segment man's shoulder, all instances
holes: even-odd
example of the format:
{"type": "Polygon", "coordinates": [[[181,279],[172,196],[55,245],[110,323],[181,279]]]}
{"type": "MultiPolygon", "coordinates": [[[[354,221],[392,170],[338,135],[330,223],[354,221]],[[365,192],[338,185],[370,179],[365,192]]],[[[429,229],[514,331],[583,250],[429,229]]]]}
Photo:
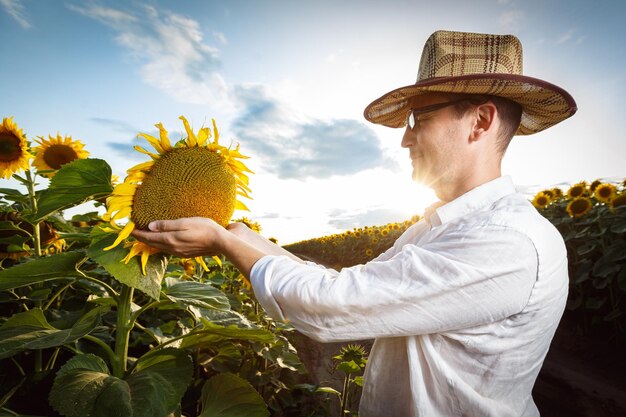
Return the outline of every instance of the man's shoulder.
{"type": "Polygon", "coordinates": [[[560,233],[550,221],[540,214],[528,199],[520,193],[513,193],[498,200],[483,214],[491,224],[513,229],[528,236],[536,246],[557,245],[564,248],[564,244],[563,239],[560,233]]]}

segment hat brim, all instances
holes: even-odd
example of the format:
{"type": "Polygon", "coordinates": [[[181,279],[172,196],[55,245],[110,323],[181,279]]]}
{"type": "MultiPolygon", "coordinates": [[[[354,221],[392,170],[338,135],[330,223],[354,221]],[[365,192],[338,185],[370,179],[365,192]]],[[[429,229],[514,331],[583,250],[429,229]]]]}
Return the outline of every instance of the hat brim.
{"type": "Polygon", "coordinates": [[[462,76],[433,78],[420,81],[415,84],[392,90],[369,104],[364,111],[365,118],[372,122],[390,127],[397,128],[405,126],[406,115],[409,110],[409,102],[411,98],[434,92],[486,95],[492,95],[506,98],[518,103],[522,106],[523,111],[520,125],[515,135],[528,135],[544,130],[572,116],[578,109],[572,96],[565,90],[555,85],[542,80],[521,75],[503,74],[473,74],[462,76]]]}

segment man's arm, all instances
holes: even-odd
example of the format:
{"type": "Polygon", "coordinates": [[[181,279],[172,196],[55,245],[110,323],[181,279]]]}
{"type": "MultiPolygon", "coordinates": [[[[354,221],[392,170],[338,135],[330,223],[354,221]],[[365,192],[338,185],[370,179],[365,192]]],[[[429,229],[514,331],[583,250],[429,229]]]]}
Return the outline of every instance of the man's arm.
{"type": "Polygon", "coordinates": [[[217,254],[224,254],[246,277],[250,277],[252,266],[262,257],[268,255],[285,255],[300,262],[300,259],[251,230],[243,224],[235,223],[224,228],[208,218],[193,217],[174,220],[163,220],[150,223],[148,231],[135,229],[132,234],[137,239],[164,252],[184,257],[206,256],[217,254]]]}

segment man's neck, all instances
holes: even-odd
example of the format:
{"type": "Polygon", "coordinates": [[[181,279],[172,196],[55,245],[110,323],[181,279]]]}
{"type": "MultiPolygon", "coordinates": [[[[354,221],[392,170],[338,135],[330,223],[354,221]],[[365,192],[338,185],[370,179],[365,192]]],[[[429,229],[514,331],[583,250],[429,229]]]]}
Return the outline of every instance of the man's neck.
{"type": "Polygon", "coordinates": [[[432,188],[440,200],[444,202],[448,202],[453,200],[473,189],[483,184],[493,180],[501,176],[501,172],[499,168],[496,170],[478,172],[474,172],[473,175],[467,175],[454,181],[438,184],[432,188]]]}

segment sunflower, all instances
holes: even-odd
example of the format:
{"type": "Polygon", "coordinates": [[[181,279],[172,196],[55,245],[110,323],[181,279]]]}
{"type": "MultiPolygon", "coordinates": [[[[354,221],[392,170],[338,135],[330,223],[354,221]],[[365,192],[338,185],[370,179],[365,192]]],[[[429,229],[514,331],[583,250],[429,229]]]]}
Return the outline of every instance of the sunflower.
{"type": "Polygon", "coordinates": [[[35,152],[35,158],[33,164],[37,169],[40,175],[52,178],[61,167],[63,165],[78,159],[86,159],[90,153],[84,150],[84,144],[79,140],[74,140],[69,136],[62,137],[59,133],[56,137],[49,135],[49,139],[47,140],[40,136],[35,140],[39,145],[32,150],[35,152]]]}
{"type": "Polygon", "coordinates": [[[611,209],[612,209],[619,206],[626,206],[626,192],[622,192],[618,194],[610,201],[610,205],[611,209]]]}
{"type": "Polygon", "coordinates": [[[358,344],[349,344],[342,347],[340,350],[338,355],[333,357],[335,359],[348,362],[353,361],[362,368],[367,361],[367,354],[364,347],[358,344]]]}
{"type": "Polygon", "coordinates": [[[567,193],[567,195],[569,199],[573,199],[578,197],[582,197],[583,195],[587,194],[587,184],[584,180],[570,187],[567,193]]]}
{"type": "Polygon", "coordinates": [[[590,184],[589,189],[592,194],[600,184],[601,186],[602,182],[599,180],[595,180],[590,184]]]}
{"type": "Polygon", "coordinates": [[[250,229],[257,233],[261,233],[262,229],[261,225],[257,222],[250,219],[244,216],[240,218],[233,221],[235,222],[239,222],[244,224],[250,229]]]}
{"type": "Polygon", "coordinates": [[[580,217],[586,214],[590,211],[592,207],[592,203],[590,199],[586,197],[576,197],[567,205],[566,210],[570,217],[580,217]]]}
{"type": "Polygon", "coordinates": [[[551,196],[547,193],[544,191],[540,191],[542,192],[537,193],[532,201],[533,206],[534,206],[538,209],[543,209],[547,207],[550,203],[551,201],[551,196]]]}
{"type": "Polygon", "coordinates": [[[550,190],[553,196],[553,199],[558,199],[562,197],[563,197],[563,192],[560,188],[556,187],[550,190]]]}
{"type": "MultiPolygon", "coordinates": [[[[0,239],[8,241],[6,242],[0,242],[0,259],[6,258],[16,260],[32,255],[34,251],[27,246],[31,243],[30,238],[34,232],[34,227],[30,223],[23,221],[20,212],[9,211],[7,212],[0,212],[0,221],[12,224],[11,229],[0,230],[0,239]],[[11,243],[7,240],[11,238],[27,238],[24,246],[11,243]]],[[[42,253],[46,254],[50,254],[62,252],[66,246],[66,241],[60,238],[57,230],[52,223],[45,221],[40,223],[39,227],[40,233],[40,241],[42,248],[42,253]]]]}
{"type": "Polygon", "coordinates": [[[2,124],[0,124],[0,177],[8,179],[15,173],[22,170],[28,169],[30,159],[32,155],[29,151],[28,144],[20,127],[13,121],[13,117],[3,118],[2,124]]]}
{"type": "Polygon", "coordinates": [[[594,192],[594,197],[599,201],[606,203],[610,203],[613,198],[615,198],[616,192],[616,188],[613,184],[607,183],[602,183],[597,186],[594,192]]]}
{"type": "MultiPolygon", "coordinates": [[[[155,125],[161,134],[159,138],[142,133],[138,135],[147,140],[157,153],[150,152],[136,145],[135,150],[150,156],[151,160],[132,167],[127,171],[128,175],[123,182],[115,186],[111,195],[107,200],[107,211],[102,218],[119,229],[117,222],[125,218],[129,219],[120,231],[114,243],[104,250],[112,249],[127,239],[134,228],[147,229],[149,223],[155,220],[198,216],[211,218],[222,226],[227,226],[235,209],[248,210],[244,204],[236,199],[239,195],[249,198],[248,176],[244,173],[251,172],[240,160],[247,158],[239,152],[239,145],[233,150],[220,145],[217,127],[213,119],[213,132],[207,127],[202,128],[195,134],[184,116],[180,116],[188,136],[174,145],[170,144],[168,133],[161,123],[155,125]],[[208,142],[212,136],[214,141],[208,142]]],[[[149,255],[158,251],[138,241],[132,240],[126,244],[132,249],[123,261],[127,262],[133,257],[140,254],[143,274],[149,255]]],[[[208,270],[202,257],[195,257],[196,261],[208,270]]],[[[221,263],[217,257],[216,262],[221,263]]]]}

